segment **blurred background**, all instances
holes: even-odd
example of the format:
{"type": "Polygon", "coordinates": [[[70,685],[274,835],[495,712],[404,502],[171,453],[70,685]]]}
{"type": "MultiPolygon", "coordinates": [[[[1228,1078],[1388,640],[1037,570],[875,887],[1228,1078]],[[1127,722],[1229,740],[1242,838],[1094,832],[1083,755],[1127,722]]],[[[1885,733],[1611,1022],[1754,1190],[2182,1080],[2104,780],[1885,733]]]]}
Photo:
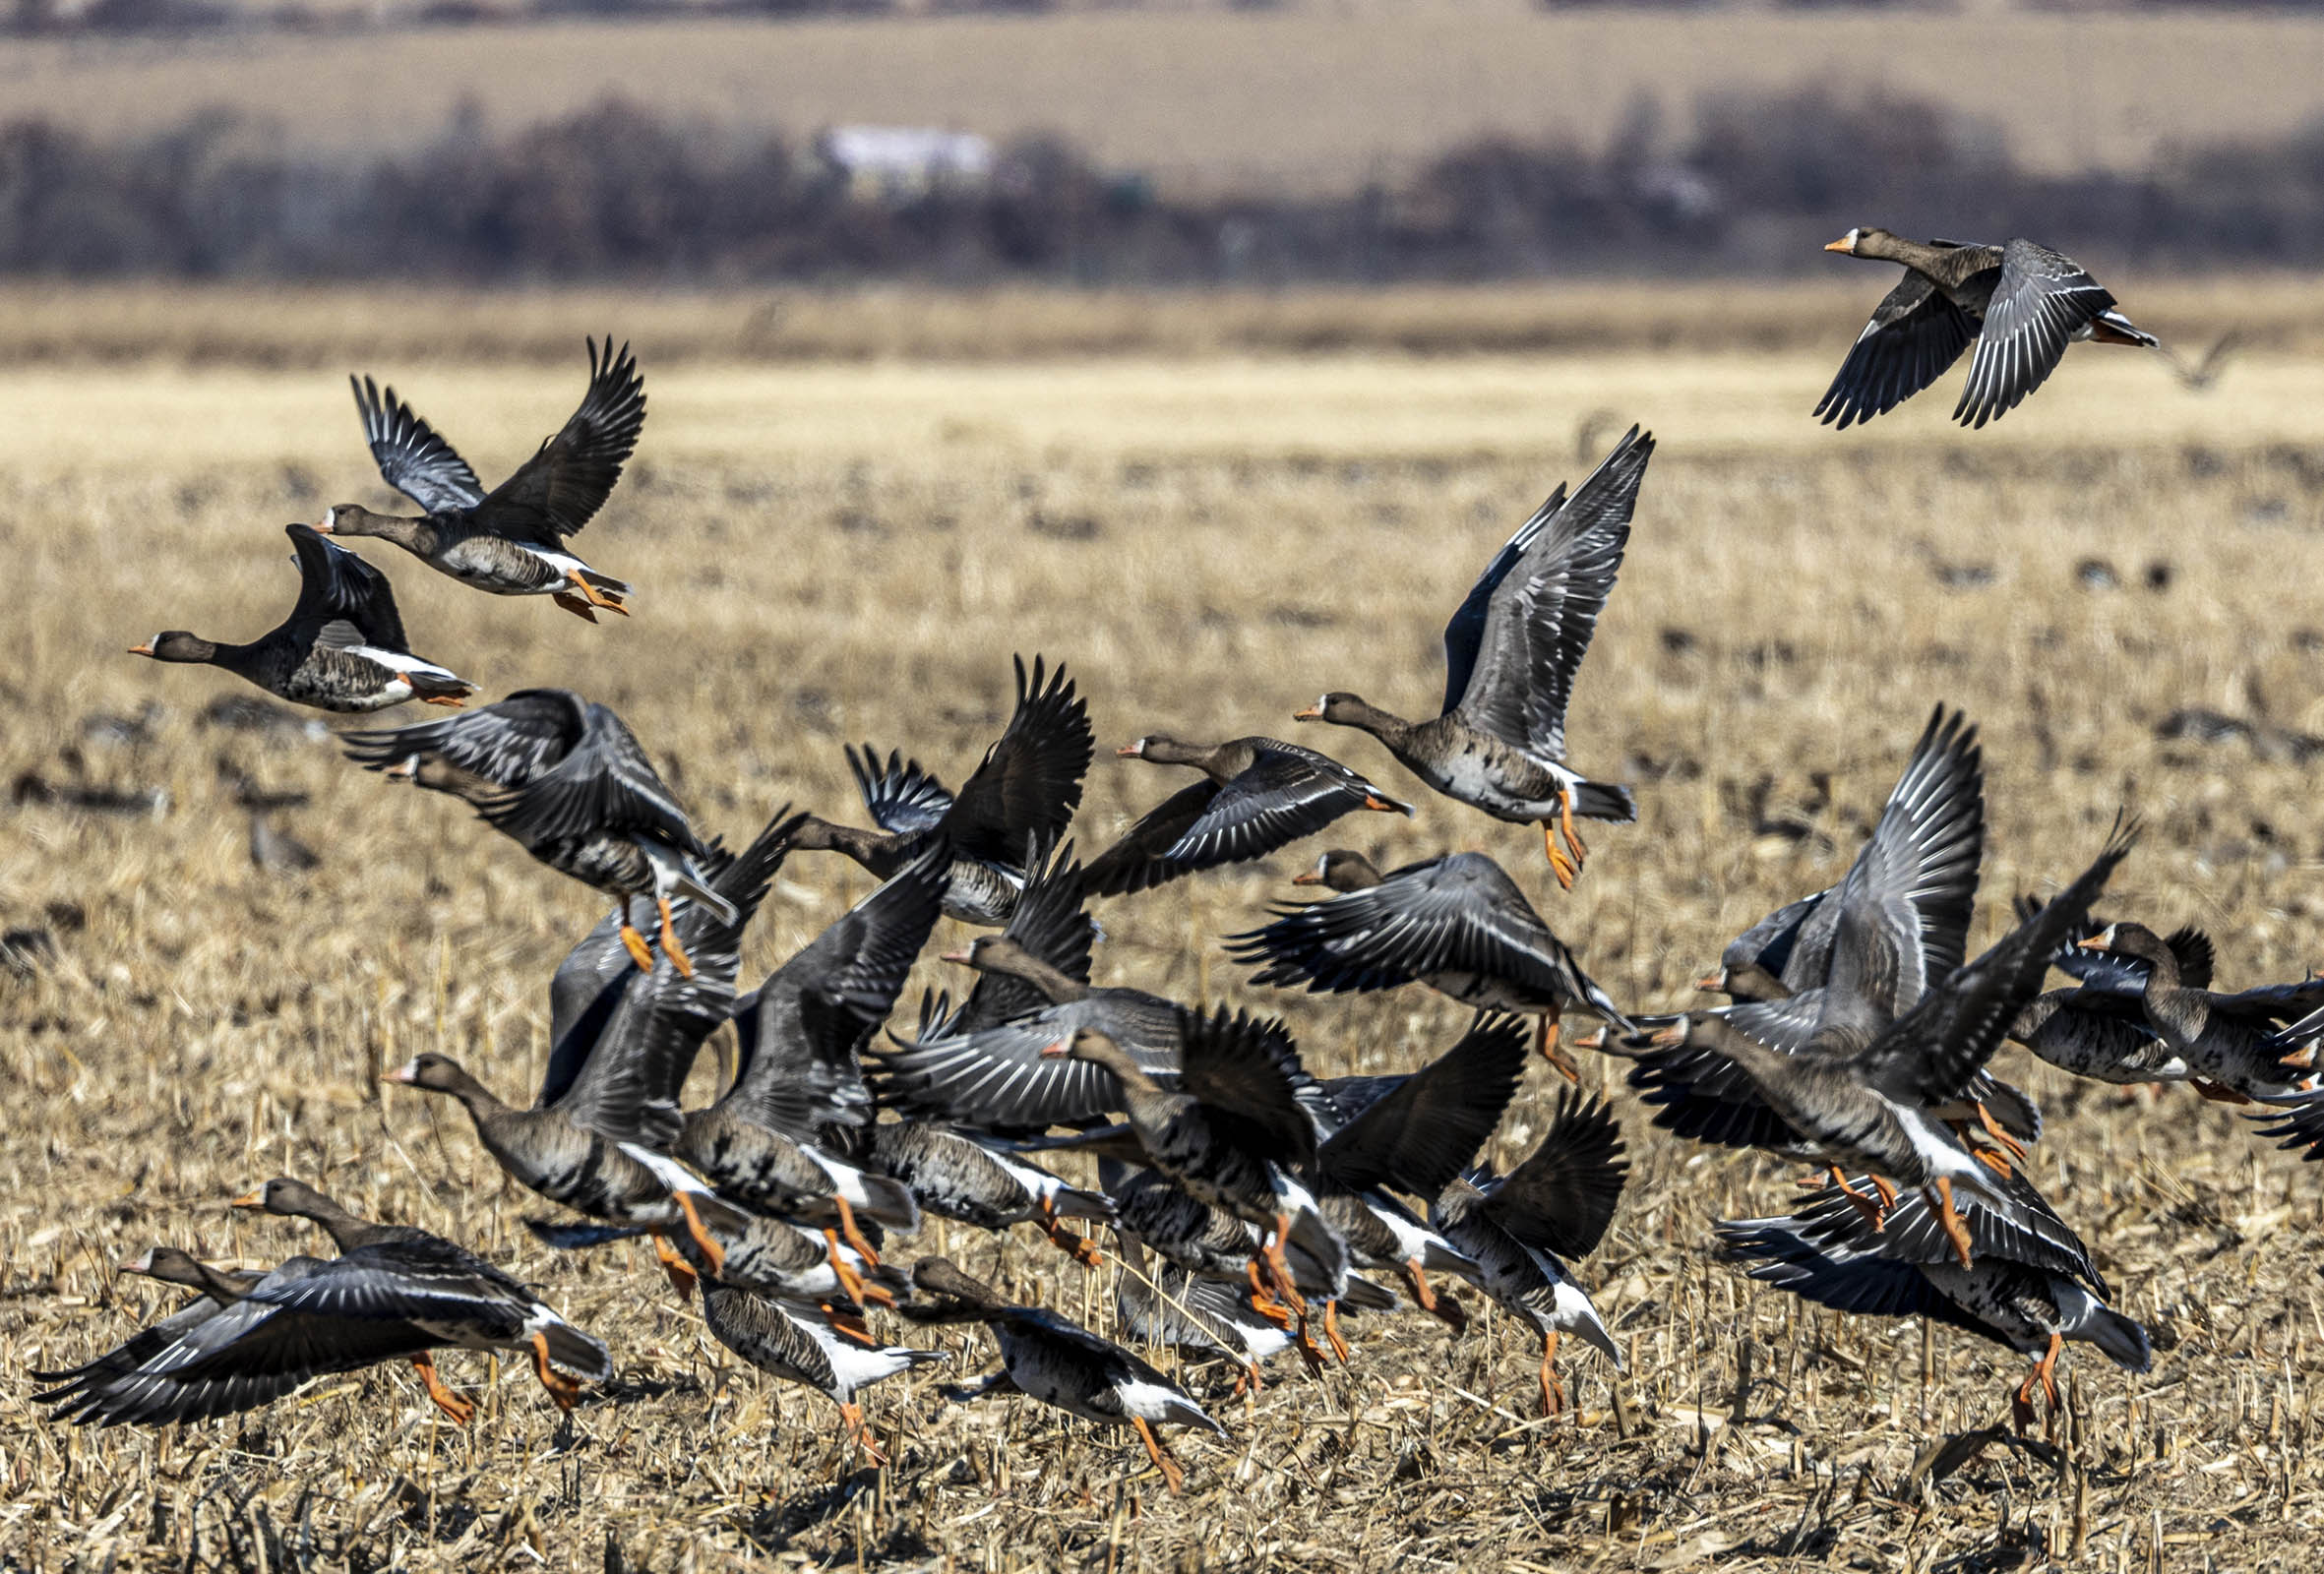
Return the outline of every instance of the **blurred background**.
{"type": "Polygon", "coordinates": [[[9,0],[0,53],[0,269],[15,275],[724,285],[909,280],[934,284],[1257,285],[1813,272],[1827,264],[1808,246],[1861,221],[1983,238],[2024,233],[2161,270],[2302,268],[2324,252],[2324,7],[1999,0],[1598,5],[1500,0],[9,0]]]}

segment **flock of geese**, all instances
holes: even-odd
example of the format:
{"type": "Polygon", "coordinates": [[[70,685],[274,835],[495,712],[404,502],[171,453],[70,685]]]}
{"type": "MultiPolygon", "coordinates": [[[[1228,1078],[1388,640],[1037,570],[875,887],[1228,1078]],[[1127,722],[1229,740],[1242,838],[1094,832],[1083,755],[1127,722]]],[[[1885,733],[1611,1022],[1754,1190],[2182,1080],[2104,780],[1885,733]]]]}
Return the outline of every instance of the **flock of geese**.
{"type": "MultiPolygon", "coordinates": [[[[354,389],[379,473],[423,512],[396,517],[345,504],[291,531],[303,586],[289,621],[249,645],[159,634],[139,654],[222,666],[289,701],[348,713],[419,699],[459,714],[341,740],[360,765],[462,802],[537,860],[614,900],[551,981],[549,1062],[529,1106],[510,1105],[446,1055],[420,1054],[387,1079],[458,1101],[504,1171],[568,1215],[525,1222],[548,1247],[580,1251],[642,1237],[717,1339],[760,1369],[826,1394],[866,1455],[880,1456],[864,1390],[946,1354],[889,1339],[909,1325],[987,1324],[1001,1366],[960,1398],[1009,1392],[1134,1431],[1172,1491],[1183,1471],[1160,1427],[1224,1430],[1199,1398],[1133,1352],[1042,1305],[1016,1303],[944,1256],[892,1259],[931,1214],[985,1233],[1031,1225],[1084,1270],[1114,1260],[1119,1326],[1137,1341],[1228,1362],[1242,1393],[1286,1356],[1317,1371],[1354,1354],[1348,1326],[1412,1306],[1462,1332],[1461,1280],[1538,1335],[1543,1412],[1564,1403],[1554,1356],[1571,1334],[1620,1366],[1622,1353],[1574,1273],[1615,1218],[1629,1166],[1611,1107],[1563,1089],[1531,1155],[1501,1174],[1479,1161],[1537,1053],[1571,1077],[1577,1051],[1617,1056],[1659,1128],[1693,1143],[1767,1151],[1809,1167],[1815,1193],[1790,1213],[1717,1224],[1726,1253],[1752,1277],[1841,1311],[1955,1323],[2038,1359],[2011,1401],[2022,1429],[2069,1339],[2143,1370],[2150,1345],[2026,1168],[2041,1111],[1989,1068],[2007,1039],[2073,1074],[2258,1104],[2283,1144],[2324,1155],[2324,1095],[2313,1078],[2324,980],[2217,992],[2209,938],[2093,915],[2138,829],[2123,821],[2048,901],[2019,897],[2008,932],[1974,959],[1966,953],[1986,838],[1982,749],[1968,719],[1939,705],[1846,878],[1779,908],[1730,943],[1700,987],[1726,1001],[1660,1016],[1619,1005],[1494,857],[1464,850],[1383,871],[1354,851],[1330,849],[1293,882],[1321,892],[1225,943],[1255,987],[1349,995],[1425,985],[1476,1009],[1460,1039],[1406,1075],[1316,1078],[1281,1020],[1091,982],[1097,904],[1266,855],[1365,811],[1410,815],[1410,805],[1325,754],[1263,736],[1207,745],[1150,734],[1118,753],[1194,775],[1086,862],[1070,839],[1095,744],[1084,701],[1064,666],[1016,659],[1014,713],[956,791],[900,752],[847,751],[871,827],[781,810],[739,850],[700,834],[621,717],[570,691],[531,689],[470,710],[471,684],[409,651],[386,577],[335,538],[381,538],[475,588],[627,616],[632,590],[568,548],[614,489],[646,412],[636,360],[591,341],[588,391],[571,420],[494,491],[390,389],[354,389]],[[747,995],[737,985],[742,936],[786,859],[824,851],[859,863],[876,886],[747,995]],[[945,916],[986,932],[945,956],[971,982],[891,1026],[905,979],[945,916]],[[733,1051],[714,1104],[684,1110],[679,1096],[700,1049],[731,1021],[733,1051]],[[1096,1183],[1069,1184],[1052,1155],[1079,1155],[1096,1183]]],[[[454,1422],[474,1411],[431,1364],[439,1349],[519,1351],[559,1407],[615,1373],[614,1353],[498,1266],[422,1229],[359,1218],[298,1179],[275,1178],[236,1204],[319,1226],[336,1251],[238,1273],[160,1246],[125,1266],[196,1293],[179,1310],[74,1368],[37,1374],[60,1421],[159,1425],[262,1407],[319,1375],[407,1359],[454,1422]]],[[[1369,733],[1421,785],[1500,820],[1540,826],[1552,875],[1569,888],[1588,856],[1576,821],[1633,819],[1632,796],[1568,764],[1564,724],[1574,680],[1622,562],[1655,439],[1632,428],[1570,494],[1560,486],[1492,557],[1446,627],[1443,706],[1419,722],[1329,692],[1295,717],[1369,733]]],[[[1884,413],[1977,344],[1960,417],[1977,426],[2019,403],[2076,338],[2154,344],[2075,264],[2039,246],[1919,245],[1867,227],[1832,248],[1905,265],[1818,410],[1843,425],[1884,413]]]]}

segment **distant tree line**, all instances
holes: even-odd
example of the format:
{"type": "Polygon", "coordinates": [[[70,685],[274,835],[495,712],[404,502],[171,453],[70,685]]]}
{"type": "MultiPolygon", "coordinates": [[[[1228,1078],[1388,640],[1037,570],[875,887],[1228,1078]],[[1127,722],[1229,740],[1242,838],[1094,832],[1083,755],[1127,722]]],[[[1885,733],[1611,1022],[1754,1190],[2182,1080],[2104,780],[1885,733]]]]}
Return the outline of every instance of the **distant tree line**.
{"type": "Polygon", "coordinates": [[[1042,137],[1002,146],[983,179],[870,189],[804,144],[673,118],[621,99],[497,137],[464,111],[426,146],[406,152],[303,152],[268,124],[216,110],[155,135],[105,141],[32,117],[0,122],[0,272],[20,275],[517,280],[809,281],[902,278],[954,283],[1044,280],[1097,284],[1492,279],[1582,272],[1668,273],[1775,272],[1816,265],[1813,244],[1860,222],[1977,240],[2028,234],[2094,259],[2130,255],[2156,265],[2324,263],[2324,122],[2279,141],[2178,148],[2139,174],[2044,175],[2023,169],[1990,132],[1923,102],[1812,91],[1703,102],[1687,137],[1670,140],[1645,103],[1607,149],[1497,140],[1459,147],[1404,180],[1307,199],[1185,199],[1042,137]]]}

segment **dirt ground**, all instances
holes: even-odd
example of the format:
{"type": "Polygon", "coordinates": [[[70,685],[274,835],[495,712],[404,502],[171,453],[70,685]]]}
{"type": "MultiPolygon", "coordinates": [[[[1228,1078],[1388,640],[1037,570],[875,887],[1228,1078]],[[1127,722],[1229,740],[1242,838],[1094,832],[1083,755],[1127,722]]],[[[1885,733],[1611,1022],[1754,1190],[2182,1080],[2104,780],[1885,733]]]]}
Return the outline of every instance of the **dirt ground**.
{"type": "MultiPolygon", "coordinates": [[[[1345,1371],[1280,1378],[1248,1407],[1196,1372],[1232,1436],[1187,1442],[1188,1494],[1168,1497],[1131,1440],[1014,1402],[948,1406],[935,1390],[990,1367],[987,1337],[943,1329],[953,1362],[871,1393],[892,1466],[865,1469],[820,1396],[769,1381],[713,1343],[639,1253],[551,1256],[518,1223],[546,1206],[506,1184],[456,1110],[375,1081],[414,1050],[447,1049],[512,1098],[540,1074],[548,972],[601,907],[442,800],[397,792],[341,760],[325,726],[278,728],[208,707],[256,695],[223,673],[151,666],[121,652],[164,626],[247,638],[279,617],[296,584],[280,526],[376,492],[336,361],[46,361],[0,378],[0,558],[12,571],[0,658],[0,931],[25,931],[0,990],[0,1568],[1412,1568],[2306,1569],[2318,1559],[2319,1177],[2192,1095],[2074,1086],[2011,1049],[1996,1065],[2040,1094],[2051,1121],[2034,1170],[2159,1348],[2143,1376],[2072,1351],[2069,1423],[2054,1449],[1995,1442],[1956,1469],[1934,1447],[2002,1419],[2022,1362],[1962,1334],[1810,1314],[1711,1259],[1709,1221],[1791,1206],[1787,1172],[1665,1140],[1604,1063],[1636,1167],[1612,1237],[1579,1270],[1627,1353],[1626,1376],[1586,1351],[1562,1358],[1575,1412],[1534,1419],[1531,1339],[1489,1313],[1460,1341],[1413,1315],[1367,1319],[1345,1371]],[[446,1374],[483,1400],[470,1429],[448,1426],[401,1369],[358,1373],[235,1421],[156,1433],[49,1425],[24,1370],[85,1360],[171,1300],[111,1266],[156,1242],[261,1263],[312,1245],[301,1229],[230,1213],[224,1200],[276,1172],[475,1245],[612,1343],[620,1372],[564,1425],[521,1366],[453,1354],[446,1374]],[[232,775],[312,795],[277,820],[322,858],[296,877],[255,869],[232,775]]],[[[1806,416],[1857,317],[1800,323],[1782,350],[1418,357],[1387,351],[735,365],[642,352],[652,407],[638,463],[581,548],[640,587],[633,621],[589,628],[543,604],[489,600],[380,550],[418,648],[486,686],[573,685],[626,715],[707,830],[745,837],[786,801],[853,818],[843,741],[902,746],[956,782],[1006,715],[1009,653],[1042,651],[1078,675],[1101,741],[1080,834],[1095,845],[1178,781],[1109,751],[1144,731],[1292,735],[1291,712],[1331,687],[1416,713],[1437,693],[1439,628],[1482,561],[1542,495],[1640,418],[1660,436],[1625,569],[1577,690],[1574,759],[1639,789],[1640,823],[1602,830],[1569,897],[1548,880],[1536,836],[1437,802],[1344,828],[1382,858],[1491,849],[1625,1004],[1676,1005],[1729,935],[1845,868],[1933,702],[1965,705],[1987,743],[1989,830],[1978,944],[2007,901],[2080,870],[2124,803],[2149,823],[2108,908],[2215,934],[2228,986],[2298,976],[2322,957],[2312,759],[2324,719],[2319,373],[2258,349],[2200,396],[2130,352],[2081,348],[2031,404],[1980,435],[1949,428],[1950,385],[1862,432],[1831,434],[1806,416]],[[2190,706],[2236,724],[2212,744],[2158,730],[2190,706]]],[[[1464,1013],[1424,993],[1322,1001],[1251,989],[1218,941],[1258,917],[1322,843],[1104,907],[1099,979],[1284,1012],[1317,1071],[1408,1067],[1450,1045],[1464,1013]]],[[[331,351],[393,379],[493,478],[571,409],[595,300],[564,303],[562,362],[399,360],[403,314],[382,312],[375,359],[350,300],[331,351]]],[[[948,1247],[1015,1293],[1111,1327],[1108,1288],[1036,1242],[932,1229],[902,1252],[948,1247]]],[[[746,987],[867,887],[851,864],[802,855],[787,865],[747,947],[746,987]]],[[[1495,1144],[1506,1160],[1538,1137],[1554,1085],[1538,1066],[1495,1144]]],[[[1297,730],[1396,790],[1402,773],[1367,739],[1297,730]]],[[[2198,339],[2226,324],[2190,306],[2177,326],[2198,339]]]]}

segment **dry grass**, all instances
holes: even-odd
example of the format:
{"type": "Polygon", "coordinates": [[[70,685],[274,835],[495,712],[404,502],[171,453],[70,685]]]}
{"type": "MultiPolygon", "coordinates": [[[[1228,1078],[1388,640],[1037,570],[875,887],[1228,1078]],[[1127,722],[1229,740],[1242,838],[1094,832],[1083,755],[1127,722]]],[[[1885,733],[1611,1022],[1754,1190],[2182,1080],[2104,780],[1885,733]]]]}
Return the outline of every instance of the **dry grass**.
{"type": "Polygon", "coordinates": [[[1685,136],[1698,95],[1789,88],[1804,82],[1893,90],[1991,122],[2026,165],[2047,172],[2141,168],[2173,143],[2286,134],[2314,113],[2313,84],[2324,71],[2324,27],[2300,14],[1959,13],[1949,9],[1719,13],[1589,7],[1547,13],[1520,2],[1344,7],[1321,1],[1273,13],[1088,10],[1067,15],[761,21],[737,19],[184,37],[0,39],[8,108],[111,135],[152,130],[213,105],[234,106],[307,149],[407,147],[439,135],[456,106],[467,101],[495,129],[560,116],[616,91],[679,116],[803,137],[837,121],[941,125],[997,136],[1061,131],[1107,163],[1155,173],[1175,187],[1344,191],[1376,176],[1396,177],[1467,138],[1566,136],[1597,148],[1615,135],[1641,94],[1659,98],[1673,134],[1685,136]]]}
{"type": "MultiPolygon", "coordinates": [[[[715,1346],[638,1256],[552,1257],[455,1110],[375,1085],[395,1057],[441,1046],[513,1094],[538,1072],[547,973],[596,906],[443,802],[391,791],[316,740],[221,732],[196,718],[233,680],[137,663],[118,652],[163,624],[236,636],[268,626],[293,583],[279,524],[369,487],[335,376],[162,367],[42,369],[0,386],[0,515],[14,613],[0,628],[0,773],[166,789],[167,811],[136,818],[0,806],[0,925],[55,928],[59,958],[32,981],[0,981],[0,1562],[31,1568],[261,1567],[296,1564],[309,1523],[312,1567],[597,1567],[610,1538],[631,1566],[1521,1567],[1992,1568],[2079,1545],[2091,1567],[2310,1568],[2319,1544],[2315,1179],[2213,1105],[2073,1087],[2008,1052],[2054,1118],[2038,1175],[2167,1349],[2139,1378],[2074,1352],[2078,1435],[2065,1473],[2002,1447],[1926,1490],[1911,1470],[1929,1439],[1995,1420],[2021,1363],[1969,1338],[1805,1315],[1703,1257],[1710,1218],[1786,1206],[1779,1170],[1666,1143],[1619,1094],[1638,1168],[1612,1239],[1583,1271],[1633,1359],[1618,1410],[1603,1362],[1569,1358],[1577,1420],[1529,1423],[1530,1342],[1494,1317],[1457,1345],[1423,1318],[1373,1319],[1347,1371],[1273,1385],[1222,1445],[1189,1441],[1190,1495],[1163,1497],[1132,1443],[1014,1403],[948,1408],[919,1379],[872,1395],[896,1464],[861,1470],[818,1397],[767,1381],[715,1346]],[[236,1422],[156,1434],[53,1428],[28,1405],[24,1367],[80,1360],[163,1303],[108,1265],[156,1241],[258,1261],[309,1244],[299,1230],[228,1214],[225,1197],[276,1171],[317,1178],[356,1206],[476,1242],[613,1343],[622,1374],[563,1431],[525,1371],[455,1355],[449,1375],[486,1396],[471,1430],[444,1426],[400,1371],[364,1373],[236,1422]],[[216,759],[316,798],[286,819],[326,860],[298,880],[254,872],[216,759]],[[152,741],[109,746],[88,723],[152,704],[152,741]]],[[[1289,712],[1330,685],[1415,710],[1435,692],[1438,626],[1490,545],[1575,460],[1576,427],[1614,409],[1661,432],[1628,566],[1579,688],[1576,759],[1641,785],[1642,823],[1601,832],[1581,887],[1558,897],[1530,834],[1432,804],[1384,851],[1492,848],[1621,999],[1674,1003],[1728,934],[1842,870],[1932,701],[1966,704],[1987,735],[1991,819],[1986,908],[2080,867],[2124,800],[2150,818],[2119,907],[2213,927],[2231,983],[2293,975],[2318,959],[2312,779],[2296,766],[2154,739],[2168,710],[2203,702],[2324,733],[2324,629],[2308,604],[2324,512],[2313,365],[2258,358],[2195,400],[2135,359],[2083,350],[2032,406],[1977,437],[1952,432],[1933,396],[1862,434],[1830,435],[1804,417],[1826,366],[1810,355],[1264,359],[658,370],[657,344],[639,333],[654,402],[642,466],[583,544],[642,589],[634,623],[591,630],[543,606],[491,601],[387,558],[419,644],[493,689],[571,683],[621,708],[710,829],[744,835],[786,799],[848,810],[842,739],[900,742],[956,777],[1002,717],[1010,650],[1070,661],[1107,745],[1158,726],[1205,736],[1290,729],[1289,712]],[[2110,561],[2125,588],[2085,588],[2081,559],[2110,561]]],[[[1283,892],[1294,855],[1107,908],[1102,977],[1286,1011],[1319,1070],[1408,1066],[1451,1042],[1461,1013],[1420,993],[1327,1003],[1248,991],[1216,942],[1283,892]]],[[[492,473],[570,404],[575,367],[387,369],[492,473]]],[[[851,865],[803,858],[787,867],[745,961],[750,982],[864,887],[851,865]]],[[[1080,1315],[1104,1292],[1020,1239],[997,1257],[1007,1285],[1080,1315]]],[[[1167,790],[1166,772],[1100,759],[1085,840],[1167,790]]],[[[1540,1071],[1501,1134],[1504,1155],[1539,1134],[1540,1071]]],[[[984,1336],[951,1336],[957,1379],[989,1364],[984,1336]]],[[[1395,773],[1370,743],[1328,739],[1354,764],[1395,773]]],[[[951,1235],[980,1272],[997,1248],[951,1235]]]]}
{"type": "MultiPolygon", "coordinates": [[[[613,327],[651,349],[656,368],[873,361],[972,362],[1138,357],[1305,356],[1379,351],[1422,356],[1616,352],[1734,352],[1802,351],[1834,364],[1888,281],[1889,271],[1827,258],[1815,282],[1654,284],[1569,279],[1541,284],[1348,289],[1063,292],[1033,288],[947,291],[896,287],[663,291],[586,287],[510,291],[429,288],[0,282],[0,366],[148,363],[269,371],[375,369],[401,378],[434,361],[567,366],[581,335],[613,327]]],[[[2116,258],[2089,258],[2138,320],[2192,355],[2229,328],[2240,327],[2271,355],[2324,349],[2324,300],[2307,274],[2149,278],[2116,258]]],[[[309,384],[273,384],[286,400],[313,397],[309,384]]]]}

